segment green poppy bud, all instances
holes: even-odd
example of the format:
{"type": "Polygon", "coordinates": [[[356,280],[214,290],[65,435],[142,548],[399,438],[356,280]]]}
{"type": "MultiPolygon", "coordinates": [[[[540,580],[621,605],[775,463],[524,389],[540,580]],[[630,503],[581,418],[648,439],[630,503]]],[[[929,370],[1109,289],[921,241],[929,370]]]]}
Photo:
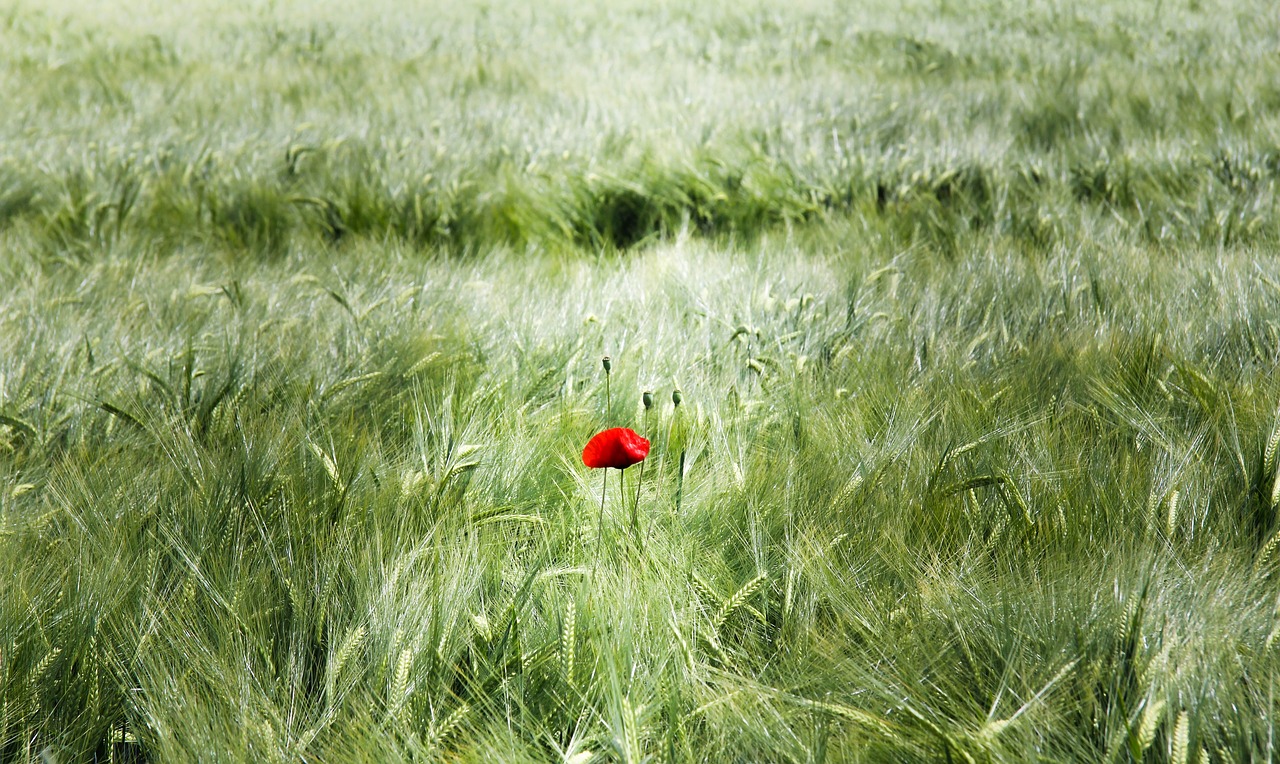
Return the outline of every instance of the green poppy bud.
{"type": "Polygon", "coordinates": [[[611,372],[611,358],[608,356],[604,356],[602,360],[602,365],[604,370],[607,374],[611,372]]]}
{"type": "Polygon", "coordinates": [[[645,409],[647,410],[652,408],[653,404],[653,394],[649,391],[644,391],[642,394],[642,401],[645,409]]]}
{"type": "Polygon", "coordinates": [[[674,406],[678,407],[682,403],[683,397],[681,392],[678,388],[672,391],[672,399],[674,406]]]}

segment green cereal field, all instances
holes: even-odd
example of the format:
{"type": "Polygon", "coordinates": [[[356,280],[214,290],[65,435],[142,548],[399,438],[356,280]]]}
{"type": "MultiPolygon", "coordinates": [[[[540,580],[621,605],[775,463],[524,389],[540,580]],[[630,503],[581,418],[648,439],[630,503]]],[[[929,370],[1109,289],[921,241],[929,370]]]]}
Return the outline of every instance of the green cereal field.
{"type": "Polygon", "coordinates": [[[1170,763],[1280,762],[1280,12],[1270,0],[617,0],[478,3],[308,0],[12,0],[0,4],[0,762],[294,763],[1170,763]]]}

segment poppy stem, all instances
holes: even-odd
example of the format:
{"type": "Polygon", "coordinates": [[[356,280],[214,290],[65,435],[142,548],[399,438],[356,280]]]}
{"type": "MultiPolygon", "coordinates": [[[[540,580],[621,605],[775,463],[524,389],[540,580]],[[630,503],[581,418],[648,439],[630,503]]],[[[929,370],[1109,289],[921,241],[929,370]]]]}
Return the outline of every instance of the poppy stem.
{"type": "MultiPolygon", "coordinates": [[[[677,484],[675,498],[675,510],[678,515],[681,507],[683,488],[683,479],[685,467],[685,454],[686,436],[683,422],[681,422],[680,437],[680,453],[677,476],[677,484]]],[[[676,430],[677,420],[681,419],[681,412],[680,407],[683,400],[682,392],[677,388],[672,391],[673,412],[668,431],[668,448],[670,448],[672,437],[676,430]]]]}
{"type": "Polygon", "coordinates": [[[633,533],[638,537],[638,500],[639,500],[644,469],[644,461],[640,462],[640,469],[637,482],[631,515],[631,522],[633,533]]]}
{"type": "MultiPolygon", "coordinates": [[[[638,509],[638,503],[642,486],[645,463],[642,461],[640,464],[640,471],[637,482],[632,512],[632,523],[633,533],[638,537],[638,525],[637,521],[638,509]]],[[[644,411],[644,421],[645,437],[650,438],[650,411],[652,407],[652,397],[650,392],[643,393],[644,411]]]]}
{"type": "Polygon", "coordinates": [[[685,457],[686,453],[683,449],[680,454],[677,477],[677,484],[675,500],[677,514],[680,512],[683,488],[683,477],[685,469],[685,457]]]}
{"type": "Polygon", "coordinates": [[[607,486],[607,476],[608,472],[606,468],[603,472],[602,492],[600,512],[599,516],[597,534],[598,532],[598,539],[603,540],[603,518],[605,503],[605,497],[607,486]]]}
{"type": "Polygon", "coordinates": [[[611,393],[610,386],[612,362],[610,357],[606,355],[602,359],[602,367],[606,376],[606,407],[605,418],[606,422],[611,422],[611,393]]]}

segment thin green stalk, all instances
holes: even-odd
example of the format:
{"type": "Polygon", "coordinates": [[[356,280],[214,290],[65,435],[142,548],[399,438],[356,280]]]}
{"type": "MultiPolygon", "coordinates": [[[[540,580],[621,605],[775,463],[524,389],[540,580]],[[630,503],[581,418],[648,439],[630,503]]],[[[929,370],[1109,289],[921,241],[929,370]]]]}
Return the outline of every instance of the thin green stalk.
{"type": "Polygon", "coordinates": [[[608,471],[607,468],[603,470],[604,477],[602,483],[602,490],[600,510],[597,529],[598,539],[603,540],[603,519],[605,503],[605,498],[607,487],[607,477],[608,471]]]}
{"type": "MultiPolygon", "coordinates": [[[[633,503],[631,517],[632,529],[637,538],[639,537],[638,528],[638,503],[642,485],[645,463],[641,461],[633,503]]],[[[649,416],[652,405],[652,401],[650,393],[646,392],[643,399],[645,407],[644,416],[645,427],[644,428],[644,438],[649,439],[650,426],[649,425],[649,416]]]]}
{"type": "MultiPolygon", "coordinates": [[[[685,463],[685,440],[682,434],[680,442],[681,446],[677,477],[677,484],[675,500],[677,515],[680,511],[682,501],[683,485],[683,478],[685,463]]],[[[677,387],[672,393],[673,410],[671,423],[668,432],[668,447],[670,444],[680,415],[680,407],[683,401],[682,393],[677,387]]]]}
{"type": "Polygon", "coordinates": [[[631,522],[633,533],[638,537],[638,503],[644,471],[644,462],[640,462],[640,469],[634,494],[631,516],[631,522]]]}
{"type": "Polygon", "coordinates": [[[625,484],[625,468],[620,471],[620,481],[622,497],[623,507],[624,511],[626,509],[625,502],[627,495],[625,484]]]}
{"type": "Polygon", "coordinates": [[[602,366],[606,376],[606,410],[605,415],[606,423],[610,422],[612,409],[611,402],[611,369],[612,365],[610,356],[604,356],[602,360],[602,366]]]}
{"type": "Polygon", "coordinates": [[[685,466],[685,452],[683,449],[680,454],[677,476],[677,485],[675,498],[676,508],[676,512],[679,513],[681,508],[683,487],[683,478],[685,466]]]}

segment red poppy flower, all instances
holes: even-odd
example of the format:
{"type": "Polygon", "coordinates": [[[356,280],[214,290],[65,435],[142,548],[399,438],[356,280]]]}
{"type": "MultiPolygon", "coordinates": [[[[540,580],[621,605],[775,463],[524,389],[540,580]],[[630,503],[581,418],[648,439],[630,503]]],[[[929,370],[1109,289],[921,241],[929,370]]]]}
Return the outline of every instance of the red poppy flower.
{"type": "Polygon", "coordinates": [[[599,433],[592,437],[583,450],[583,463],[590,468],[616,468],[621,470],[640,462],[646,458],[650,449],[650,442],[629,428],[613,428],[599,433]]]}

